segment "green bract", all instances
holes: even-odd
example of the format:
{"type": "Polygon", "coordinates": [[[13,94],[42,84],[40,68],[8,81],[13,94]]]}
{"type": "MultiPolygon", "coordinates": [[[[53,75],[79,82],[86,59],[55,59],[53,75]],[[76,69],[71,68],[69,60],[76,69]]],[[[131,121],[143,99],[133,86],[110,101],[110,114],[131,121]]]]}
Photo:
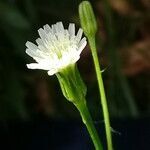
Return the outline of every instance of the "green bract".
{"type": "Polygon", "coordinates": [[[56,74],[57,77],[59,81],[63,94],[67,100],[68,100],[74,103],[74,104],[78,104],[78,100],[79,102],[80,100],[85,98],[86,92],[87,90],[85,85],[81,77],[77,67],[75,64],[74,64],[64,69],[60,72],[56,74]]]}
{"type": "Polygon", "coordinates": [[[85,34],[88,38],[92,36],[96,36],[95,35],[97,31],[97,25],[96,18],[95,18],[93,10],[91,5],[89,1],[84,1],[80,3],[79,8],[79,14],[81,25],[83,29],[85,34]]]}

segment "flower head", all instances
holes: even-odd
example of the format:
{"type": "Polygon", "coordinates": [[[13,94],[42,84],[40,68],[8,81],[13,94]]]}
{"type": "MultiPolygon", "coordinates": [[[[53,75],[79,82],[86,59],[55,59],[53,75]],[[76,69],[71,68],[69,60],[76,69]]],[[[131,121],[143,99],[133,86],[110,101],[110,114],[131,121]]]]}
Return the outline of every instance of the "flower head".
{"type": "Polygon", "coordinates": [[[87,43],[86,38],[82,38],[83,29],[79,29],[76,35],[75,34],[75,24],[71,23],[69,25],[68,29],[64,29],[62,22],[59,22],[51,26],[47,25],[46,25],[38,30],[40,36],[41,37],[36,40],[37,45],[34,44],[28,41],[27,40],[26,47],[27,45],[26,53],[34,59],[37,63],[26,64],[29,69],[40,69],[47,70],[49,75],[52,75],[57,73],[64,69],[72,64],[74,64],[79,60],[80,56],[80,54],[85,47],[87,43]]]}

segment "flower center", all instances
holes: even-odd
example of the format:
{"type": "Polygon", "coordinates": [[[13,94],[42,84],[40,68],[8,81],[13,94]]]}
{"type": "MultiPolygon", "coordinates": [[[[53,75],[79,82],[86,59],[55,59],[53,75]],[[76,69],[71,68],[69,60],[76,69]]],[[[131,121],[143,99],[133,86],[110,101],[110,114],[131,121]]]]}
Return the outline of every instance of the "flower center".
{"type": "Polygon", "coordinates": [[[75,41],[70,40],[72,41],[70,41],[66,39],[64,39],[60,41],[58,39],[53,46],[51,48],[52,51],[55,52],[56,56],[57,54],[58,59],[61,59],[63,56],[64,55],[67,53],[70,53],[71,54],[73,49],[76,49],[77,47],[75,41]]]}

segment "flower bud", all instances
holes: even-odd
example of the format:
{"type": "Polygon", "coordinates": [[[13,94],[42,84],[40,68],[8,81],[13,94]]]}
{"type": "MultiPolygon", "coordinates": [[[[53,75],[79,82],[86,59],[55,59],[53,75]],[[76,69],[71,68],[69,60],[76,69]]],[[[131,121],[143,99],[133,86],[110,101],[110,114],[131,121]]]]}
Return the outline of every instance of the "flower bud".
{"type": "Polygon", "coordinates": [[[96,19],[94,14],[93,9],[89,1],[84,1],[80,3],[79,8],[79,14],[81,25],[83,29],[85,34],[88,38],[92,36],[96,36],[95,35],[97,31],[97,24],[96,19]]]}

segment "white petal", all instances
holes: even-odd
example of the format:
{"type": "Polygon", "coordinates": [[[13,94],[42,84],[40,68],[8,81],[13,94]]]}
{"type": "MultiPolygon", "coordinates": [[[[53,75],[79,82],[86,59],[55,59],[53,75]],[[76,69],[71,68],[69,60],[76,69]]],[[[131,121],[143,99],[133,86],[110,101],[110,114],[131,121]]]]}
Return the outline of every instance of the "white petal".
{"type": "Polygon", "coordinates": [[[75,24],[74,23],[70,23],[68,29],[70,36],[70,37],[75,36],[75,24]]]}
{"type": "Polygon", "coordinates": [[[32,50],[37,50],[38,48],[36,45],[29,41],[27,41],[26,44],[27,48],[28,48],[32,50]]]}
{"type": "Polygon", "coordinates": [[[52,31],[52,30],[48,24],[46,24],[45,26],[44,24],[44,29],[47,34],[52,31]]]}
{"type": "Polygon", "coordinates": [[[77,33],[76,37],[77,43],[80,41],[83,33],[83,30],[80,28],[77,33]]]}
{"type": "Polygon", "coordinates": [[[80,42],[78,48],[78,50],[79,54],[80,54],[87,44],[86,38],[83,38],[80,42]]]}
{"type": "Polygon", "coordinates": [[[58,24],[55,24],[51,27],[53,28],[53,32],[56,34],[57,33],[59,33],[59,28],[58,24]]]}
{"type": "Polygon", "coordinates": [[[47,37],[46,33],[41,27],[38,31],[39,34],[42,40],[45,41],[47,37]]]}
{"type": "Polygon", "coordinates": [[[80,58],[80,55],[77,55],[73,57],[71,61],[72,63],[73,64],[77,62],[80,58]]]}
{"type": "Polygon", "coordinates": [[[54,33],[50,32],[47,34],[48,41],[47,39],[47,43],[48,42],[51,44],[52,43],[56,41],[57,41],[57,39],[54,33]]]}
{"type": "Polygon", "coordinates": [[[52,30],[52,34],[55,34],[56,33],[55,24],[51,26],[52,30]]]}
{"type": "Polygon", "coordinates": [[[35,40],[37,41],[35,42],[39,45],[43,45],[42,46],[44,45],[43,41],[39,38],[35,40]]]}
{"type": "Polygon", "coordinates": [[[32,64],[27,64],[27,67],[30,69],[38,69],[49,70],[49,67],[42,64],[36,63],[30,63],[32,64]]]}
{"type": "Polygon", "coordinates": [[[48,75],[51,76],[58,72],[59,71],[55,69],[51,69],[48,71],[48,75]]]}
{"type": "Polygon", "coordinates": [[[64,38],[65,35],[64,32],[65,31],[63,26],[62,22],[58,22],[56,25],[56,33],[57,39],[61,42],[64,38]]]}
{"type": "Polygon", "coordinates": [[[39,48],[41,53],[43,53],[44,56],[44,52],[46,54],[49,51],[45,44],[44,45],[40,45],[38,47],[39,48]],[[46,53],[45,52],[46,52],[46,53]]]}
{"type": "Polygon", "coordinates": [[[59,32],[64,32],[64,28],[62,22],[58,22],[57,25],[57,26],[59,30],[59,32]]]}
{"type": "Polygon", "coordinates": [[[39,54],[37,53],[38,52],[31,49],[26,49],[26,52],[29,56],[34,57],[39,57],[39,54]]]}
{"type": "Polygon", "coordinates": [[[85,36],[84,38],[81,38],[83,39],[79,42],[78,47],[80,47],[86,40],[85,36]]]}

